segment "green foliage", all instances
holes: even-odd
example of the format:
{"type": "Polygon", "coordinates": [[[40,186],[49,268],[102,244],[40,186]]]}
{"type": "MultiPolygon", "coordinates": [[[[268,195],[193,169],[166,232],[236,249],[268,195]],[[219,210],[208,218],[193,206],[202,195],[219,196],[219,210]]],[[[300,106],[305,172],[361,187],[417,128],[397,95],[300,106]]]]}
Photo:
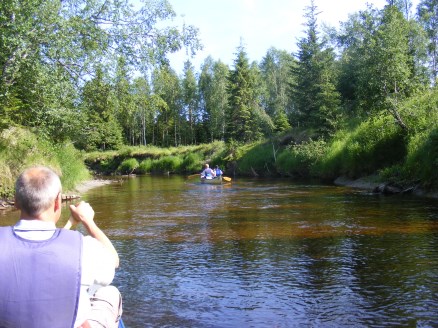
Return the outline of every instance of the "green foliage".
{"type": "Polygon", "coordinates": [[[181,106],[181,102],[182,92],[179,79],[175,71],[170,67],[165,65],[158,68],[154,71],[152,80],[154,93],[162,99],[163,105],[159,109],[156,121],[157,121],[155,129],[157,130],[157,136],[156,144],[162,147],[166,147],[177,146],[181,136],[179,134],[181,128],[180,121],[183,114],[183,110],[181,106]]]}
{"type": "Polygon", "coordinates": [[[175,14],[167,0],[147,1],[133,5],[133,1],[29,0],[22,2],[5,0],[0,2],[0,24],[1,28],[0,49],[0,130],[15,125],[38,128],[39,134],[56,141],[72,140],[76,145],[88,150],[117,148],[122,140],[121,127],[128,143],[132,141],[146,143],[146,133],[152,131],[151,114],[153,106],[144,102],[145,97],[137,97],[131,93],[129,76],[134,72],[146,72],[159,63],[167,62],[167,55],[184,47],[194,53],[201,47],[195,26],[184,24],[183,28],[172,26],[160,27],[161,21],[173,18],[175,14]],[[99,75],[99,70],[106,72],[106,86],[89,90],[80,88],[83,82],[99,75]],[[83,108],[95,111],[97,115],[93,116],[83,108]],[[113,99],[112,103],[105,102],[103,98],[113,99]],[[89,101],[91,96],[95,96],[94,101],[89,101]],[[126,74],[119,74],[123,69],[126,74]]]}
{"type": "Polygon", "coordinates": [[[45,140],[37,138],[37,136],[29,131],[21,128],[11,128],[2,132],[0,138],[0,151],[5,162],[10,168],[12,174],[15,178],[25,168],[36,164],[49,166],[59,172],[60,170],[59,163],[57,163],[54,153],[52,145],[45,140]]]}
{"type": "Polygon", "coordinates": [[[395,125],[391,116],[387,115],[382,115],[370,119],[364,122],[351,132],[342,133],[340,138],[338,135],[331,143],[326,155],[317,166],[316,172],[323,177],[335,177],[341,175],[345,175],[353,178],[373,173],[386,166],[389,166],[402,160],[406,154],[406,140],[403,131],[395,125]]]}
{"type": "Polygon", "coordinates": [[[141,161],[137,169],[136,170],[137,173],[142,174],[150,173],[152,169],[153,164],[153,160],[149,158],[146,159],[141,161]]]}
{"type": "Polygon", "coordinates": [[[50,167],[60,175],[64,191],[73,190],[75,185],[89,177],[88,172],[85,166],[80,153],[73,147],[71,143],[64,143],[53,145],[45,139],[38,138],[36,135],[27,130],[20,128],[11,128],[3,131],[0,135],[0,166],[1,170],[0,177],[0,197],[11,197],[14,191],[14,184],[17,177],[25,168],[36,165],[42,165],[50,167]]]}
{"type": "Polygon", "coordinates": [[[209,55],[205,60],[202,66],[198,84],[200,103],[201,108],[205,110],[204,124],[206,135],[205,141],[210,140],[223,140],[225,136],[226,115],[225,114],[228,110],[228,100],[229,96],[227,88],[228,84],[229,69],[228,66],[220,61],[216,62],[209,55]]]}
{"type": "Polygon", "coordinates": [[[300,144],[291,146],[280,153],[278,157],[276,165],[278,172],[284,175],[291,176],[296,176],[307,177],[312,176],[315,164],[322,159],[325,154],[327,146],[326,142],[322,140],[317,140],[315,141],[311,140],[300,144]]]}
{"type": "Polygon", "coordinates": [[[139,163],[137,159],[133,158],[129,158],[122,161],[122,162],[118,167],[117,171],[118,171],[122,174],[131,174],[139,167],[139,163]]]}
{"type": "Polygon", "coordinates": [[[241,152],[245,153],[239,158],[238,163],[238,173],[245,175],[276,175],[275,165],[274,146],[270,143],[255,143],[257,144],[246,145],[245,148],[241,148],[241,152]]]}
{"type": "Polygon", "coordinates": [[[193,172],[197,172],[201,169],[204,162],[204,160],[203,156],[199,153],[190,153],[184,157],[183,161],[181,165],[183,170],[186,172],[192,173],[193,172]]]}
{"type": "Polygon", "coordinates": [[[418,134],[410,140],[408,148],[408,154],[404,168],[404,176],[414,180],[421,181],[423,185],[430,187],[433,186],[436,188],[438,187],[438,126],[432,129],[418,134]]]}
{"type": "Polygon", "coordinates": [[[5,163],[3,158],[0,158],[0,199],[3,198],[12,198],[13,194],[13,189],[15,177],[12,173],[9,166],[5,163]]]}
{"type": "Polygon", "coordinates": [[[255,69],[250,66],[247,54],[243,46],[239,46],[234,64],[234,69],[230,72],[229,79],[229,105],[227,115],[228,119],[226,130],[226,140],[232,139],[243,142],[252,142],[260,139],[261,133],[262,125],[256,123],[261,123],[265,124],[265,121],[260,113],[259,107],[260,107],[259,101],[258,76],[255,69]]]}
{"type": "Polygon", "coordinates": [[[270,116],[273,121],[275,126],[274,131],[279,132],[284,131],[290,128],[290,125],[287,119],[287,113],[291,111],[292,107],[291,101],[290,86],[293,82],[293,76],[290,72],[295,64],[293,56],[286,51],[281,51],[274,48],[270,48],[260,63],[260,68],[265,90],[262,94],[262,105],[267,114],[270,116]]]}
{"type": "Polygon", "coordinates": [[[175,156],[167,156],[157,159],[152,162],[152,170],[158,172],[163,173],[176,172],[180,170],[183,159],[182,161],[181,157],[175,156]]]}
{"type": "MultiPolygon", "coordinates": [[[[150,146],[138,146],[134,147],[124,146],[118,151],[93,152],[85,154],[85,161],[89,167],[93,170],[103,174],[111,174],[117,171],[122,172],[118,169],[122,160],[134,158],[141,163],[135,168],[135,172],[140,174],[151,173],[187,173],[198,172],[206,162],[214,164],[223,164],[225,155],[227,149],[224,143],[218,141],[213,143],[203,144],[195,146],[185,146],[166,148],[161,148],[150,146]]],[[[134,166],[124,171],[124,173],[129,173],[134,166]]]]}
{"type": "Polygon", "coordinates": [[[409,128],[409,135],[414,135],[428,130],[434,127],[437,122],[438,124],[438,88],[435,87],[434,89],[426,91],[408,99],[400,105],[400,111],[404,118],[406,123],[409,128]]]}
{"type": "Polygon", "coordinates": [[[57,161],[60,167],[62,172],[61,179],[62,185],[64,190],[74,190],[78,183],[82,182],[90,178],[90,174],[84,163],[82,154],[70,143],[66,143],[62,145],[55,145],[54,149],[57,161]]]}
{"type": "Polygon", "coordinates": [[[327,136],[332,134],[338,127],[340,119],[340,93],[336,90],[337,80],[337,72],[335,69],[335,56],[333,50],[325,45],[319,40],[317,26],[317,7],[312,0],[305,15],[307,28],[305,37],[301,38],[298,43],[298,61],[296,66],[293,66],[291,71],[294,77],[294,84],[292,90],[293,96],[292,98],[296,106],[293,117],[294,121],[296,121],[291,124],[300,125],[318,130],[320,136],[327,136]]]}
{"type": "Polygon", "coordinates": [[[430,70],[430,75],[435,83],[436,84],[438,80],[438,22],[437,18],[438,8],[438,2],[435,0],[421,0],[417,8],[417,13],[419,18],[419,22],[426,32],[429,39],[427,46],[428,58],[430,70]]]}

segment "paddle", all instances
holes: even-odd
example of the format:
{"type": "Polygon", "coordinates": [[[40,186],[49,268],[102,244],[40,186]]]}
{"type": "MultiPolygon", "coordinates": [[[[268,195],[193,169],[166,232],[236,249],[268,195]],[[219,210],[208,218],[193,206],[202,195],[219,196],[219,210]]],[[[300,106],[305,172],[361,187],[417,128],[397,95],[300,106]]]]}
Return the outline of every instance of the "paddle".
{"type": "Polygon", "coordinates": [[[222,176],[222,178],[224,181],[231,182],[232,179],[228,177],[222,176]]]}

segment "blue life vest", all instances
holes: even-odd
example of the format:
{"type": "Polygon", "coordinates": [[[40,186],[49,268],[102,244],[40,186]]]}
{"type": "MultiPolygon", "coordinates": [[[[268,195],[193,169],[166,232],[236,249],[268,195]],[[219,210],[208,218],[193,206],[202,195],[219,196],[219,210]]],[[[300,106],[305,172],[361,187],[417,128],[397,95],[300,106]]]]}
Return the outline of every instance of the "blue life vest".
{"type": "Polygon", "coordinates": [[[0,227],[0,328],[41,328],[45,327],[56,328],[62,328],[73,327],[77,314],[81,281],[82,236],[79,232],[62,229],[57,229],[51,239],[40,241],[35,241],[23,239],[15,234],[12,227],[0,227]]]}

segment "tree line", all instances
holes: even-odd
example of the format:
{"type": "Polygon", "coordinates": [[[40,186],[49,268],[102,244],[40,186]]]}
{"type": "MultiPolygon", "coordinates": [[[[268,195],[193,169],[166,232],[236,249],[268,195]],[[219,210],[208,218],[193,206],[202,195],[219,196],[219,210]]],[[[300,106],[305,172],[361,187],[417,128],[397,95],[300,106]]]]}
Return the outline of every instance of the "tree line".
{"type": "Polygon", "coordinates": [[[127,2],[96,0],[30,0],[23,2],[3,0],[0,4],[0,131],[13,126],[21,126],[37,132],[39,136],[58,142],[70,140],[78,148],[87,151],[117,149],[123,145],[150,145],[164,147],[199,144],[222,140],[228,142],[248,143],[295,129],[305,129],[315,138],[328,139],[338,130],[382,112],[390,113],[398,127],[404,131],[411,128],[399,110],[399,104],[409,98],[435,87],[437,78],[438,0],[423,0],[413,9],[410,0],[389,0],[382,10],[369,5],[363,10],[353,14],[337,28],[318,26],[318,6],[311,0],[304,14],[306,21],[304,36],[297,42],[297,53],[271,48],[259,62],[250,62],[243,44],[238,45],[232,67],[207,56],[197,73],[190,60],[186,61],[182,74],[178,75],[170,65],[166,55],[184,48],[193,54],[202,47],[196,27],[190,25],[161,27],[160,23],[174,17],[175,13],[167,1],[147,1],[140,5],[127,2]]]}

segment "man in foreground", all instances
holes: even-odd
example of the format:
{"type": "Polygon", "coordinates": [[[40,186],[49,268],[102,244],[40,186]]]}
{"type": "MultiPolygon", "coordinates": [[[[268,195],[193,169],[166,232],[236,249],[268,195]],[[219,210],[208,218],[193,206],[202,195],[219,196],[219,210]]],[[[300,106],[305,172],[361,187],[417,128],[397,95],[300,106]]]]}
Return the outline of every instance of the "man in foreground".
{"type": "Polygon", "coordinates": [[[20,218],[14,227],[0,227],[0,327],[24,327],[28,328],[47,327],[58,328],[73,327],[117,327],[122,312],[120,292],[114,286],[110,286],[119,263],[118,254],[111,242],[94,221],[94,211],[88,203],[80,202],[77,206],[70,205],[71,216],[66,228],[81,222],[89,236],[83,236],[80,232],[55,228],[60,217],[62,204],[60,179],[53,171],[45,167],[33,167],[24,171],[16,181],[15,205],[20,211],[20,218]]]}

